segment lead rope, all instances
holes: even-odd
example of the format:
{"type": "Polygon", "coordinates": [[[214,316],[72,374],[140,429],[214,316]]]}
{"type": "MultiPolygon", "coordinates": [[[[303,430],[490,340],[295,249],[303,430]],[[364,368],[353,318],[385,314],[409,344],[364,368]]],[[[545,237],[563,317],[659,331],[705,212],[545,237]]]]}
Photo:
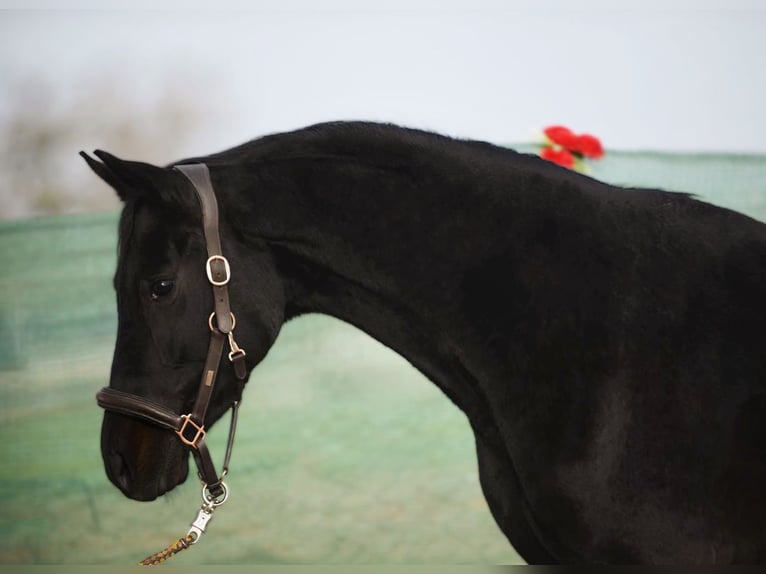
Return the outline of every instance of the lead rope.
{"type": "Polygon", "coordinates": [[[139,563],[139,565],[148,566],[159,565],[173,556],[190,547],[196,540],[195,535],[188,534],[175,543],[160,551],[146,558],[139,563]]]}

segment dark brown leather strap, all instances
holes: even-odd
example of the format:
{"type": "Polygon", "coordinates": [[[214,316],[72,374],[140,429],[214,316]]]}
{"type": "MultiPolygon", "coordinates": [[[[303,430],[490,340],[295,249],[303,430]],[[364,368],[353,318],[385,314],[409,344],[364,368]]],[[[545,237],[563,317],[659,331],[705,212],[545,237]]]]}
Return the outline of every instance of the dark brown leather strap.
{"type": "Polygon", "coordinates": [[[175,165],[174,168],[182,173],[190,180],[200,201],[203,217],[203,228],[207,246],[208,260],[206,269],[213,289],[215,304],[215,312],[218,329],[225,334],[231,331],[233,327],[233,319],[231,314],[227,287],[230,277],[230,269],[228,261],[223,257],[219,232],[219,220],[217,203],[208,168],[204,163],[175,165]]]}
{"type": "Polygon", "coordinates": [[[182,427],[182,417],[159,404],[139,396],[107,387],[103,387],[96,395],[98,405],[104,409],[139,418],[170,430],[177,431],[182,427]]]}
{"type": "Polygon", "coordinates": [[[209,347],[195,404],[191,414],[193,421],[199,425],[204,425],[206,414],[212,394],[226,339],[226,336],[217,331],[213,331],[210,335],[209,347]]]}
{"type": "Polygon", "coordinates": [[[204,439],[198,441],[196,449],[191,449],[198,468],[199,474],[204,483],[207,485],[208,489],[213,496],[217,496],[223,492],[220,485],[223,478],[217,472],[209,450],[204,439]]]}
{"type": "MultiPolygon", "coordinates": [[[[190,164],[188,165],[176,165],[175,169],[184,174],[191,181],[201,205],[203,226],[207,252],[206,272],[213,291],[215,314],[215,325],[211,324],[211,331],[208,352],[196,401],[190,417],[198,426],[203,427],[226,340],[226,334],[230,333],[234,326],[234,317],[231,312],[227,286],[231,276],[228,260],[223,256],[219,231],[218,206],[207,166],[203,164],[190,164]]],[[[203,436],[196,441],[192,451],[201,476],[213,496],[217,495],[220,488],[220,480],[203,436]]]]}

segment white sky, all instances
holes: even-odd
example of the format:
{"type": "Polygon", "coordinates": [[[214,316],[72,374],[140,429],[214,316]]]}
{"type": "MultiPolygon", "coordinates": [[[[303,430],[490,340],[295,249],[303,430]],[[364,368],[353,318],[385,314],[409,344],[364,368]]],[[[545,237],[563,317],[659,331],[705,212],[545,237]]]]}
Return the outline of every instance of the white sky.
{"type": "Polygon", "coordinates": [[[600,136],[608,148],[674,150],[766,151],[766,2],[751,0],[533,1],[471,0],[467,1],[391,0],[375,2],[288,0],[207,3],[201,2],[0,2],[0,7],[131,6],[131,10],[64,10],[0,11],[0,113],[12,87],[32,77],[46,80],[63,100],[90,88],[89,78],[108,76],[125,98],[148,98],[167,77],[180,85],[214,117],[213,127],[194,151],[208,153],[266,133],[282,131],[325,120],[360,119],[387,121],[501,143],[533,141],[542,127],[556,122],[600,136]]]}

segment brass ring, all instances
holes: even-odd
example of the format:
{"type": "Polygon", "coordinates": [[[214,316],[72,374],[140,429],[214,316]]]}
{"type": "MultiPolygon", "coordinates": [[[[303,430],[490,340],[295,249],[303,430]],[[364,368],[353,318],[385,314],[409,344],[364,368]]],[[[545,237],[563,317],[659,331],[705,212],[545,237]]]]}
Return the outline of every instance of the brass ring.
{"type": "MultiPolygon", "coordinates": [[[[216,332],[220,333],[220,330],[216,327],[213,326],[213,319],[215,316],[215,311],[209,315],[208,324],[211,332],[216,332]]],[[[236,325],[236,318],[234,314],[230,310],[230,315],[232,319],[232,324],[231,331],[233,331],[236,325]]]]}

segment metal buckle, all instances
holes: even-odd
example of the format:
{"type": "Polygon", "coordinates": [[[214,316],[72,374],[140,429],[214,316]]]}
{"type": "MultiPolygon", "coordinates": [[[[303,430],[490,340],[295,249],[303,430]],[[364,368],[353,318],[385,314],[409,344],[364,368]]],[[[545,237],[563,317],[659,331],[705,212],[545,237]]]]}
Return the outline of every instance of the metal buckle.
{"type": "Polygon", "coordinates": [[[206,264],[206,271],[209,282],[215,286],[224,286],[230,281],[231,273],[229,262],[223,255],[213,255],[208,258],[206,264]],[[224,263],[225,279],[218,281],[214,280],[211,265],[213,260],[219,260],[224,263]]]}
{"type": "Polygon", "coordinates": [[[206,432],[203,425],[197,425],[191,418],[191,414],[180,415],[184,422],[179,430],[175,431],[183,443],[191,447],[196,449],[198,441],[206,436],[206,432]],[[187,439],[184,433],[190,424],[195,433],[193,439],[187,439]]]}

